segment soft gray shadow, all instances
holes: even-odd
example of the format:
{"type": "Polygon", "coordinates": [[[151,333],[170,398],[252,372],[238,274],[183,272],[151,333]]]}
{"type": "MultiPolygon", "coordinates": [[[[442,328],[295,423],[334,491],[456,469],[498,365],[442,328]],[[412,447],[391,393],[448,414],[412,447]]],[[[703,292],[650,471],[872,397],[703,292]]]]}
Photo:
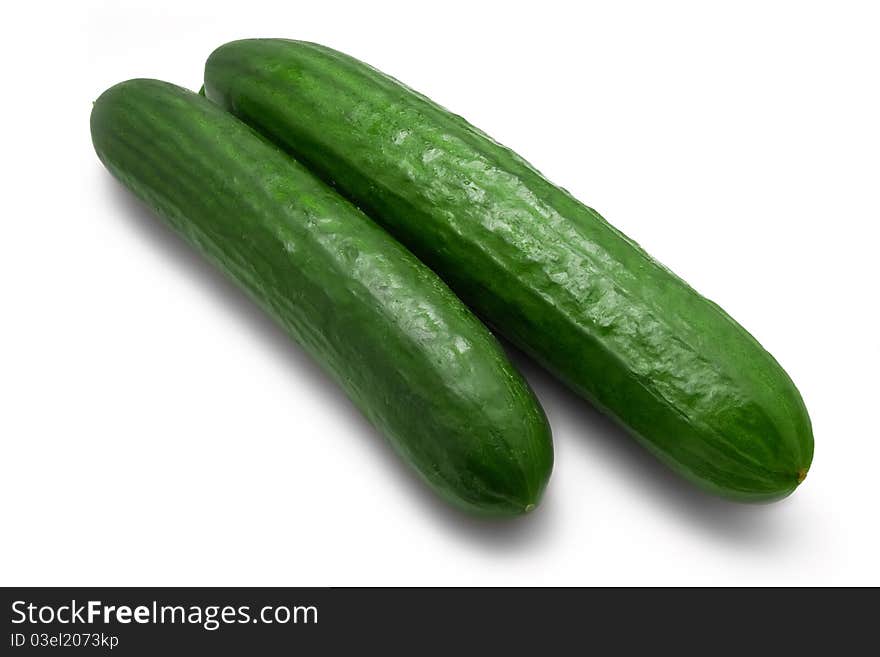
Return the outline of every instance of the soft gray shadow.
{"type": "Polygon", "coordinates": [[[425,507],[427,514],[453,532],[493,550],[518,550],[547,537],[554,517],[552,500],[547,495],[537,511],[518,518],[482,518],[469,515],[450,506],[433,493],[393,451],[384,438],[364,417],[329,376],[267,315],[239,288],[189,246],[159,217],[111,176],[102,170],[102,179],[108,200],[120,222],[126,223],[147,245],[165,257],[169,266],[177,268],[198,281],[205,291],[216,299],[262,344],[300,376],[309,379],[315,389],[347,424],[351,434],[364,435],[376,453],[376,460],[384,463],[389,474],[401,489],[401,496],[425,507]]]}
{"type": "MultiPolygon", "coordinates": [[[[668,514],[673,520],[689,526],[695,531],[709,534],[728,543],[764,549],[796,539],[796,534],[783,521],[785,509],[791,498],[768,504],[747,504],[731,501],[706,493],[674,473],[646,450],[619,424],[582,399],[524,353],[506,341],[501,340],[511,359],[528,379],[551,418],[563,418],[566,427],[578,426],[577,436],[554,433],[555,442],[567,440],[566,450],[586,452],[587,458],[599,458],[642,491],[659,512],[668,514]]],[[[589,514],[590,500],[584,500],[584,513],[589,514]]]]}

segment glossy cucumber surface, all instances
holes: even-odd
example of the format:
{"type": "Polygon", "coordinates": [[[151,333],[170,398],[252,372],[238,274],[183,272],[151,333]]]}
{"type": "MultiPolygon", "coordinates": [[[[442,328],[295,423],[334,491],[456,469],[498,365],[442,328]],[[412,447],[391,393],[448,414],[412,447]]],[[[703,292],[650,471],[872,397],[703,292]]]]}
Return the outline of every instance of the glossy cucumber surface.
{"type": "Polygon", "coordinates": [[[216,50],[205,64],[206,95],[270,138],[353,201],[444,278],[456,293],[502,334],[536,358],[580,394],[623,423],[655,455],[685,477],[715,493],[745,501],[771,500],[790,494],[805,477],[814,453],[811,424],[800,394],[778,363],[753,337],[718,306],[707,300],[592,210],[549,181],[523,159],[449,111],[364,63],[319,44],[273,39],[230,42],[216,50]]]}
{"type": "MultiPolygon", "coordinates": [[[[116,177],[160,215],[194,247],[239,284],[315,358],[394,447],[444,499],[473,512],[502,515],[523,513],[537,505],[552,468],[552,448],[547,420],[530,388],[510,363],[495,338],[437,276],[372,221],[306,169],[214,103],[190,91],[156,80],[132,80],[112,87],[95,102],[91,117],[92,142],[101,160],[116,177]]],[[[321,440],[304,429],[291,429],[296,440],[321,440]]]]}

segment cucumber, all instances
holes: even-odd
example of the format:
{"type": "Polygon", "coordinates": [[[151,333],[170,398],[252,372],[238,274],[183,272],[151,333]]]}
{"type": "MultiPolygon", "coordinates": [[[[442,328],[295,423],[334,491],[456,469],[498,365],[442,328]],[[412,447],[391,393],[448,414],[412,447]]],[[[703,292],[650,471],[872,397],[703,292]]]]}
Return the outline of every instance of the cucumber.
{"type": "Polygon", "coordinates": [[[805,477],[814,453],[811,424],[801,396],[786,373],[752,336],[716,305],[704,298],[591,209],[548,181],[531,165],[460,118],[366,64],[329,48],[309,43],[271,39],[238,41],[220,47],[208,59],[205,71],[206,95],[263,133],[347,196],[444,278],[453,290],[495,329],[537,359],[573,389],[624,424],[651,452],[686,478],[715,493],[742,501],[774,500],[791,493],[805,477]]]}
{"type": "Polygon", "coordinates": [[[244,288],[336,381],[370,421],[386,435],[397,452],[445,499],[471,512],[499,515],[519,514],[533,509],[543,492],[552,467],[552,447],[548,422],[531,389],[510,363],[498,342],[437,276],[372,221],[298,163],[208,99],[174,85],[154,80],[131,80],[108,89],[95,103],[90,120],[94,148],[109,171],[160,215],[195,248],[244,288]]]}

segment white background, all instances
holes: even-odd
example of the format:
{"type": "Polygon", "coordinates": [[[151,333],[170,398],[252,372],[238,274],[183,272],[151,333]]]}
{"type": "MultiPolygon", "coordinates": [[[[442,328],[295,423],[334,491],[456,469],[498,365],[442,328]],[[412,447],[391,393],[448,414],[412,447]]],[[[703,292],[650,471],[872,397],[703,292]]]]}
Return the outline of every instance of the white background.
{"type": "Polygon", "coordinates": [[[417,585],[880,584],[878,377],[880,362],[878,297],[880,237],[880,19],[875,2],[730,2],[503,3],[165,2],[62,3],[25,11],[20,2],[5,8],[3,50],[2,339],[0,343],[0,583],[28,585],[417,585]],[[555,431],[556,465],[544,503],[532,515],[513,521],[478,521],[446,507],[421,485],[320,370],[240,293],[139,205],[103,170],[89,143],[90,104],[106,87],[130,77],[156,77],[198,89],[205,57],[223,41],[253,36],[281,36],[317,41],[351,53],[421,90],[524,155],[549,177],[595,208],[751,330],[793,376],[810,410],[816,437],[815,463],[805,484],[788,500],[767,506],[743,506],[706,496],[666,471],[624,434],[518,354],[513,354],[541,398],[555,431]]]}

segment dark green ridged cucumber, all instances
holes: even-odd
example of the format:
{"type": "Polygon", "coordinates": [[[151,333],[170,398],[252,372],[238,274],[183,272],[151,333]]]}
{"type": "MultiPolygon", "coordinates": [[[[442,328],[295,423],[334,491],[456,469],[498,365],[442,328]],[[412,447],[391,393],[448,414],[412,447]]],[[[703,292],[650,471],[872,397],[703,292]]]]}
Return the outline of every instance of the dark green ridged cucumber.
{"type": "MultiPolygon", "coordinates": [[[[110,88],[95,102],[91,117],[91,134],[97,154],[110,171],[205,256],[238,283],[323,366],[374,425],[386,434],[396,449],[442,497],[471,511],[500,515],[527,512],[539,501],[552,467],[552,449],[547,421],[530,388],[509,362],[498,342],[436,275],[346,200],[269,142],[209,100],[174,85],[152,80],[132,80],[110,88]]],[[[298,439],[321,439],[302,428],[298,439]]]]}
{"type": "Polygon", "coordinates": [[[444,278],[461,298],[504,335],[538,359],[574,389],[629,427],[645,446],[679,473],[711,491],[740,500],[770,500],[787,495],[803,480],[812,460],[813,442],[810,420],[798,391],[784,371],[756,340],[716,305],[702,297],[594,211],[548,181],[528,163],[463,120],[386,75],[342,53],[311,43],[267,39],[238,41],[220,47],[209,58],[204,76],[207,95],[273,140],[355,202],[444,278]]]}

